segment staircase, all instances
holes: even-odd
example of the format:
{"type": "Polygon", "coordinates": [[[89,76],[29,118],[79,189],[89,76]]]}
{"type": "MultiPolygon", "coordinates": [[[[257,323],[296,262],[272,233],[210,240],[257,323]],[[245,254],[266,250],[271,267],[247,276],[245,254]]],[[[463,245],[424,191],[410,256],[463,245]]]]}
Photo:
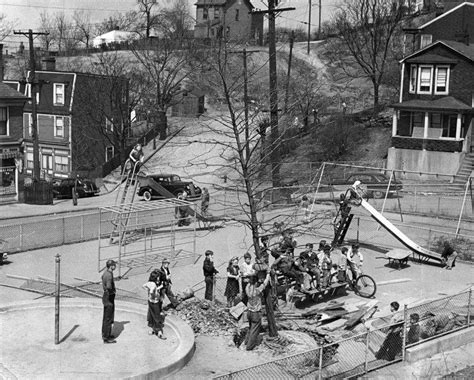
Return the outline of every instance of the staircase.
{"type": "Polygon", "coordinates": [[[463,161],[456,175],[455,175],[453,183],[448,186],[448,190],[455,192],[464,191],[466,183],[469,177],[474,170],[474,153],[467,153],[463,160],[463,161]]]}

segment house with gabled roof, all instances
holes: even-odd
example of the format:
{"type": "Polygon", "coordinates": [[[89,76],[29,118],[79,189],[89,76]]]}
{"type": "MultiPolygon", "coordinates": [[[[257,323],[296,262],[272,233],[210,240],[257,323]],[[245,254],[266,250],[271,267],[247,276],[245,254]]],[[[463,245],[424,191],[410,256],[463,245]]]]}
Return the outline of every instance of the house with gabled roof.
{"type": "Polygon", "coordinates": [[[387,165],[389,169],[395,169],[436,173],[462,177],[459,171],[464,170],[470,174],[473,158],[474,74],[474,46],[460,42],[441,40],[433,43],[404,58],[401,62],[401,85],[399,102],[394,104],[391,145],[388,152],[387,165]]]}
{"type": "Polygon", "coordinates": [[[213,39],[224,38],[231,41],[252,41],[261,45],[263,40],[263,15],[252,13],[254,7],[249,0],[198,0],[196,4],[196,22],[194,32],[194,38],[213,39]]]}

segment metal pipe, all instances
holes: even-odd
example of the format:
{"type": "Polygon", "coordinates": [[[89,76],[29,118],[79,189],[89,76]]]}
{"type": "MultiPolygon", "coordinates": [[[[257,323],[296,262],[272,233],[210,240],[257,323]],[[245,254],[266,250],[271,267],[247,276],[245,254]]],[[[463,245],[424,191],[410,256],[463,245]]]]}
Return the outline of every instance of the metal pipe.
{"type": "Polygon", "coordinates": [[[57,253],[55,257],[55,278],[56,282],[55,305],[55,345],[59,344],[59,328],[60,308],[60,285],[61,287],[60,278],[60,264],[61,258],[59,253],[57,253]]]}

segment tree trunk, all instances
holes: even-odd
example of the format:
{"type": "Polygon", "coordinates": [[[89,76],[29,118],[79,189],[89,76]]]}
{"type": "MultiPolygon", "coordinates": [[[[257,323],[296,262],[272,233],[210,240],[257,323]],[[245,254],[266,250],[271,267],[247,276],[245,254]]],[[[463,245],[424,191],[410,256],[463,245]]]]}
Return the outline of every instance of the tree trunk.
{"type": "Polygon", "coordinates": [[[373,113],[374,117],[378,112],[379,104],[379,84],[377,81],[373,80],[374,97],[373,108],[373,113]]]}
{"type": "MultiPolygon", "coordinates": [[[[278,332],[277,330],[273,307],[273,301],[271,289],[268,285],[264,291],[264,297],[267,316],[268,328],[270,337],[274,337],[278,336],[278,332]]],[[[272,284],[272,286],[276,286],[276,284],[272,284]]]]}
{"type": "Polygon", "coordinates": [[[164,111],[158,111],[157,120],[157,128],[159,132],[159,139],[164,141],[167,137],[167,119],[166,112],[164,111]]]}

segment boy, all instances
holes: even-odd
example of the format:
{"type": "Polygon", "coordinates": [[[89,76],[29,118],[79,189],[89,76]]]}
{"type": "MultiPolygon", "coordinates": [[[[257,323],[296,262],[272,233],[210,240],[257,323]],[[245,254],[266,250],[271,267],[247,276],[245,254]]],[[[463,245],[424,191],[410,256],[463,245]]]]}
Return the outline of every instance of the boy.
{"type": "Polygon", "coordinates": [[[205,259],[203,263],[203,271],[205,279],[206,288],[205,293],[205,299],[213,302],[213,293],[214,279],[215,275],[220,272],[215,269],[213,261],[213,253],[210,249],[205,252],[205,259]]]}
{"type": "Polygon", "coordinates": [[[244,254],[244,261],[240,266],[241,280],[242,290],[243,292],[242,301],[246,306],[247,304],[248,298],[246,293],[245,290],[250,280],[250,276],[252,276],[255,272],[253,268],[253,264],[251,262],[251,256],[248,252],[244,254]]]}
{"type": "Polygon", "coordinates": [[[322,286],[325,287],[329,286],[329,281],[331,273],[332,261],[330,257],[330,247],[331,246],[327,245],[324,248],[324,254],[321,261],[320,260],[320,264],[322,275],[322,286]]]}

